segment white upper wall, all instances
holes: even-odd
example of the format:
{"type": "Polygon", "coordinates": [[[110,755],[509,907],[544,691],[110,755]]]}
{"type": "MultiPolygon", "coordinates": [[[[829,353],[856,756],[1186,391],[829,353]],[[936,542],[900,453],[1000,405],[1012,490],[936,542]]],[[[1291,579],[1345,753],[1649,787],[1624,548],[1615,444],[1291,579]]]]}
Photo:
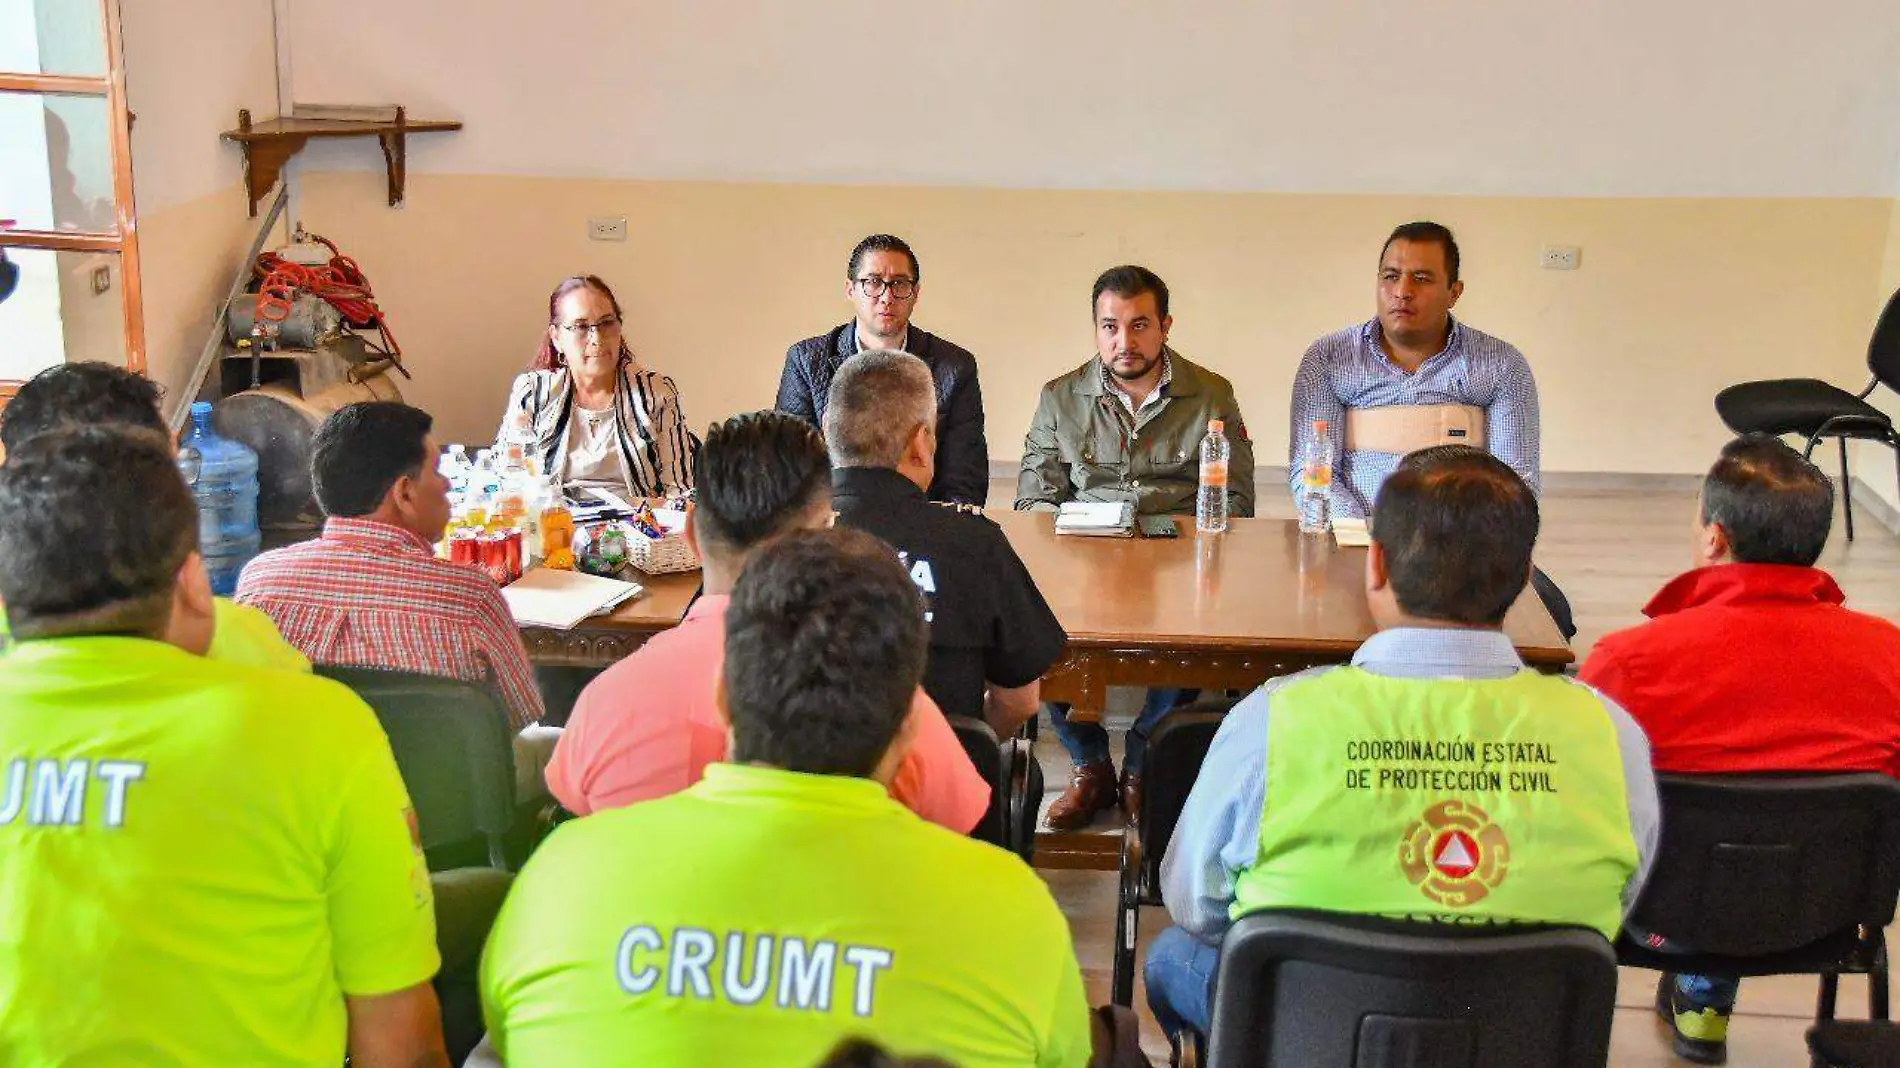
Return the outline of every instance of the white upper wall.
{"type": "Polygon", "coordinates": [[[242,155],[236,146],[221,140],[220,132],[235,127],[239,108],[249,108],[259,120],[276,114],[276,79],[271,0],[121,0],[121,19],[129,106],[136,116],[131,140],[138,212],[147,215],[230,188],[242,178],[242,155]]]}
{"type": "MultiPolygon", "coordinates": [[[[311,102],[407,103],[416,117],[463,117],[463,133],[417,139],[411,168],[455,173],[990,186],[1542,195],[1891,196],[1900,185],[1900,8],[1893,0],[1711,4],[1708,0],[1599,0],[1568,4],[1489,0],[1433,5],[1355,0],[925,0],[695,0],[667,3],[577,0],[525,6],[514,0],[287,0],[294,98],[311,102]]],[[[379,168],[379,153],[322,148],[313,166],[379,168]]],[[[192,26],[217,38],[229,32],[222,14],[192,26]]]]}

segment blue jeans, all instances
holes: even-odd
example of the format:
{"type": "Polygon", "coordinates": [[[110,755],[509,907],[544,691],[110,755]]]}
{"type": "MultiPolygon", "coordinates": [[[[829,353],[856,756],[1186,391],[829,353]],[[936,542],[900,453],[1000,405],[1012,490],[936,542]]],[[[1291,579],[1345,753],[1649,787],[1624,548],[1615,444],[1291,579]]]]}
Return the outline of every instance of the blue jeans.
{"type": "MultiPolygon", "coordinates": [[[[1048,706],[1054,732],[1075,766],[1109,762],[1111,758],[1108,731],[1098,723],[1073,723],[1068,717],[1070,707],[1067,703],[1051,702],[1048,706]]],[[[1176,688],[1152,688],[1147,691],[1143,707],[1126,737],[1124,767],[1132,775],[1140,772],[1148,736],[1156,725],[1181,699],[1183,691],[1176,688]]],[[[1198,691],[1190,691],[1188,695],[1190,700],[1198,691]]]]}
{"type": "Polygon", "coordinates": [[[1150,1007],[1165,1033],[1172,1037],[1187,1026],[1204,1035],[1208,1033],[1211,1019],[1212,991],[1218,963],[1218,947],[1202,942],[1182,929],[1171,926],[1162,932],[1151,945],[1144,965],[1144,978],[1150,1007]]]}

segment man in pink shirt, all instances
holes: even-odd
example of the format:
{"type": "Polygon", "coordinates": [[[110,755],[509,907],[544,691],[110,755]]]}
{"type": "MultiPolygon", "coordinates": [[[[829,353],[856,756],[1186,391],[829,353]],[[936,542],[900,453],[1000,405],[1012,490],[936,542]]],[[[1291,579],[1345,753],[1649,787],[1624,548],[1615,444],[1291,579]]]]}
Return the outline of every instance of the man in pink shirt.
{"type": "MultiPolygon", "coordinates": [[[[690,514],[687,536],[703,562],[704,592],[677,628],[659,635],[589,684],[579,697],[546,771],[548,788],[564,807],[580,815],[673,794],[700,780],[707,765],[726,759],[728,735],[715,704],[715,686],[723,663],[724,617],[730,594],[750,553],[771,538],[793,530],[824,528],[832,524],[830,461],[821,435],[805,423],[777,412],[758,412],[729,420],[710,429],[697,459],[697,501],[690,514]]],[[[916,737],[891,786],[892,795],[924,819],[964,834],[980,821],[990,802],[990,786],[969,760],[943,714],[919,688],[911,705],[916,737]]]]}

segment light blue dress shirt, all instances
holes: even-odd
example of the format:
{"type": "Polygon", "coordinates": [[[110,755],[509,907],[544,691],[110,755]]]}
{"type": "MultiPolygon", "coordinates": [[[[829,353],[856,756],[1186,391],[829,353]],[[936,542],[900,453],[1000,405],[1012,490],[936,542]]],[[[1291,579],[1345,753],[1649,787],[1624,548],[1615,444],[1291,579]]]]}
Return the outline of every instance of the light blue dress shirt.
{"type": "MultiPolygon", "coordinates": [[[[1257,859],[1266,785],[1269,709],[1273,693],[1281,687],[1338,667],[1324,667],[1269,681],[1233,708],[1220,727],[1172,837],[1162,868],[1162,895],[1174,923],[1202,942],[1217,945],[1227,930],[1237,874],[1257,859]]],[[[1506,635],[1492,630],[1401,628],[1380,632],[1362,644],[1351,664],[1372,673],[1393,678],[1501,679],[1525,668],[1506,635]]],[[[1622,760],[1629,818],[1640,861],[1621,898],[1626,915],[1650,869],[1660,830],[1659,805],[1646,735],[1624,710],[1599,692],[1583,686],[1599,699],[1614,726],[1622,760]]]]}
{"type": "Polygon", "coordinates": [[[1297,505],[1306,493],[1300,481],[1302,454],[1315,420],[1327,420],[1332,456],[1334,515],[1367,519],[1379,487],[1403,459],[1399,454],[1345,451],[1345,413],[1348,408],[1458,404],[1485,409],[1487,450],[1513,468],[1537,494],[1541,487],[1538,395],[1526,357],[1511,345],[1453,320],[1445,348],[1410,374],[1389,359],[1380,344],[1380,326],[1377,318],[1317,340],[1304,356],[1294,381],[1289,452],[1290,484],[1297,505]]]}

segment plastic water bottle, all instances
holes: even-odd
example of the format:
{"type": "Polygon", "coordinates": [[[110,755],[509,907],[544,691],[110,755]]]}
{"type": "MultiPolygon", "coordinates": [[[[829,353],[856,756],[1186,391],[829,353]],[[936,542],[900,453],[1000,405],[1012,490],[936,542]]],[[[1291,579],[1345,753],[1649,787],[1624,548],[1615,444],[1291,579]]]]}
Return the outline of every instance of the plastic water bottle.
{"type": "Polygon", "coordinates": [[[438,464],[438,471],[450,484],[449,491],[452,499],[458,499],[467,492],[472,465],[464,445],[459,443],[450,445],[441,455],[438,464]]]}
{"type": "Polygon", "coordinates": [[[211,426],[212,404],[198,401],[190,407],[192,426],[180,447],[179,467],[192,491],[199,512],[201,552],[214,595],[232,596],[243,568],[259,551],[261,539],[257,520],[258,478],[258,455],[241,443],[216,435],[211,426]]]}
{"type": "Polygon", "coordinates": [[[1230,447],[1225,435],[1223,421],[1209,420],[1207,433],[1200,447],[1200,468],[1196,515],[1197,531],[1215,533],[1224,532],[1228,527],[1228,478],[1230,447]]]}
{"type": "Polygon", "coordinates": [[[1315,420],[1304,448],[1301,470],[1302,493],[1299,520],[1301,532],[1305,534],[1329,534],[1332,529],[1332,459],[1328,423],[1324,420],[1315,420]]]}

